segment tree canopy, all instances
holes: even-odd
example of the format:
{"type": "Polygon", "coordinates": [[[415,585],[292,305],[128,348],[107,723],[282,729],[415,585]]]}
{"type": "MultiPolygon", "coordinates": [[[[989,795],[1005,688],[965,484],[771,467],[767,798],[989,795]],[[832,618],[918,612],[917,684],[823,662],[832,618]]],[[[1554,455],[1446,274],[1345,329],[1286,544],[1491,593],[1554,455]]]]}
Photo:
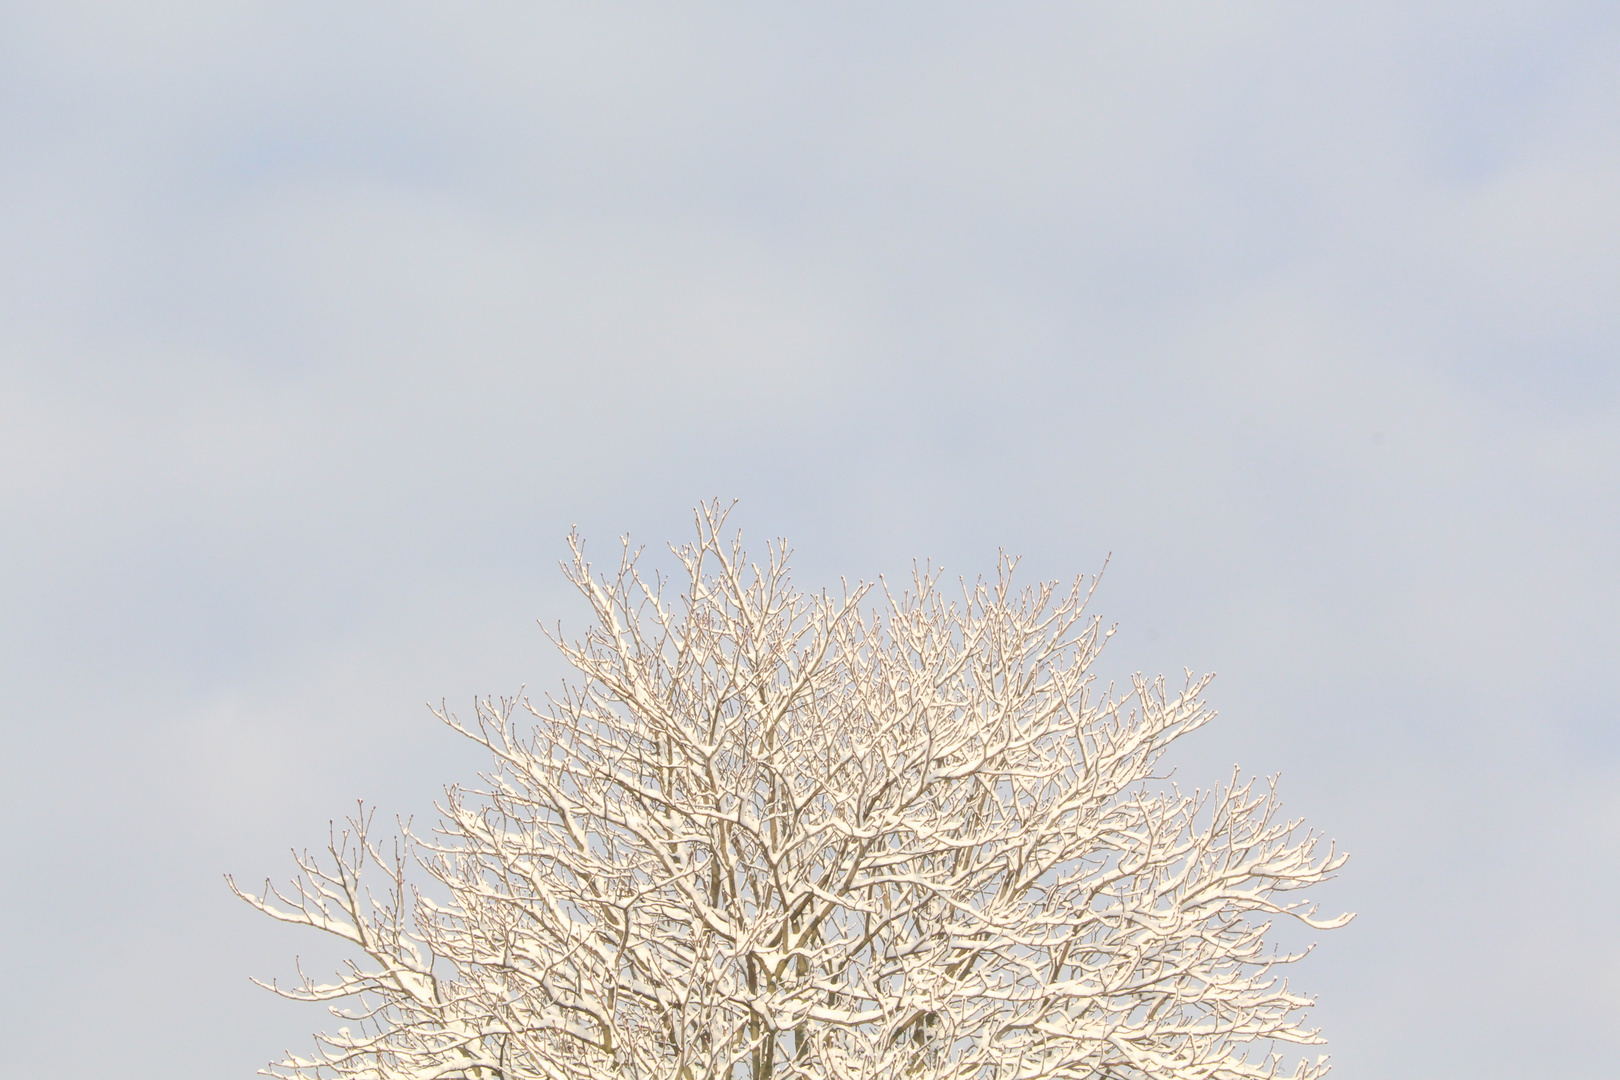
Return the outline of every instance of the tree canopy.
{"type": "Polygon", "coordinates": [[[598,574],[574,534],[566,573],[591,604],[597,622],[579,640],[553,639],[579,679],[545,701],[483,700],[467,720],[440,709],[439,718],[494,757],[476,788],[448,787],[436,831],[404,834],[385,854],[362,811],[335,833],[324,857],[301,856],[294,886],[238,896],[279,920],[312,926],[353,944],[357,957],[334,981],[273,987],[288,998],[331,1002],[346,1026],[317,1036],[315,1057],[288,1056],[271,1075],[391,1079],[888,1080],[895,1078],[1243,1080],[1324,1075],[1326,1058],[1285,1066],[1261,1044],[1322,1042],[1301,1016],[1312,1000],[1289,989],[1275,970],[1303,954],[1277,954],[1264,941],[1273,915],[1334,928],[1294,892],[1331,876],[1345,857],[1279,812],[1274,786],[1241,779],[1187,793],[1154,774],[1171,742],[1207,723],[1206,676],[1172,691],[1162,678],[1098,691],[1092,669],[1110,632],[1086,610],[1095,582],[1017,588],[1005,557],[992,577],[950,588],[924,568],[898,593],[884,583],[809,595],[790,585],[785,542],[751,563],[714,504],[698,511],[696,540],[673,550],[681,570],[671,582],[647,570],[627,540],[615,571],[598,574]]]}

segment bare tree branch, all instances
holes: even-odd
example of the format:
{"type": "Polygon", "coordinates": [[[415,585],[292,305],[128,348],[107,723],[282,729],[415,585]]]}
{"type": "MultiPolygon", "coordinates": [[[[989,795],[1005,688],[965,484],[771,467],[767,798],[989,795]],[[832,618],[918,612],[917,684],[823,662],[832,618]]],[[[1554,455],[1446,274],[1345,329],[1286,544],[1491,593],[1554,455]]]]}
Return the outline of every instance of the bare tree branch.
{"type": "MultiPolygon", "coordinates": [[[[1323,930],[1344,924],[1287,895],[1329,878],[1346,858],[1280,814],[1275,788],[1239,776],[1207,792],[1159,786],[1153,769],[1171,742],[1209,722],[1202,677],[1175,689],[1137,676],[1126,694],[1096,693],[1090,671],[1110,633],[1085,609],[1096,583],[1014,589],[1012,559],[949,598],[931,568],[915,569],[906,589],[855,585],[836,598],[794,591],[781,542],[758,564],[723,535],[726,508],[700,507],[696,542],[676,549],[681,591],[644,570],[627,540],[615,571],[598,575],[575,535],[565,573],[591,604],[597,621],[581,640],[552,639],[581,680],[545,702],[482,701],[469,723],[441,708],[441,720],[494,755],[480,790],[448,789],[438,830],[423,836],[402,825],[403,843],[384,859],[363,810],[333,835],[325,861],[302,855],[292,890],[237,895],[269,916],[336,934],[363,955],[333,982],[270,988],[294,999],[351,1003],[333,1012],[352,1025],[318,1037],[315,1058],[287,1057],[270,1075],[375,1080],[590,1078],[890,1080],[894,1078],[1252,1080],[1282,1076],[1281,1055],[1252,1053],[1257,1043],[1321,1043],[1300,1017],[1310,1003],[1274,973],[1301,956],[1266,950],[1267,918],[1286,915],[1323,930]],[[407,884],[417,864],[448,899],[435,903],[407,884]],[[386,887],[378,900],[361,883],[375,872],[386,887]]],[[[1312,1080],[1328,1071],[1321,1057],[1286,1074],[1312,1080]]]]}

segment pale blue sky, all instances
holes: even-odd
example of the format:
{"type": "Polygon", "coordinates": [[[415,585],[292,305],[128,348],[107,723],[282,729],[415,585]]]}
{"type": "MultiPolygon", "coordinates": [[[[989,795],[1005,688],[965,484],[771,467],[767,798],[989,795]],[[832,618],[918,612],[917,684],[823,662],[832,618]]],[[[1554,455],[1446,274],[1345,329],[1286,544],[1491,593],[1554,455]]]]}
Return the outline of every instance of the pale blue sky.
{"type": "Polygon", "coordinates": [[[479,759],[436,725],[422,703],[554,685],[561,674],[534,621],[582,626],[555,565],[573,523],[605,554],[625,530],[652,545],[685,537],[698,500],[736,497],[745,534],[789,537],[804,587],[904,570],[920,555],[970,576],[1019,551],[1032,578],[1107,570],[1096,609],[1121,625],[1104,672],[1214,670],[1217,720],[1176,758],[1183,783],[1281,771],[1284,803],[1353,853],[1323,904],[1362,913],[1297,970],[1345,1080],[1612,1078],[1620,980],[1620,719],[1609,684],[1620,656],[1620,13],[1610,4],[691,5],[13,3],[0,5],[0,668],[7,699],[0,793],[10,844],[0,902],[0,1028],[8,1074],[67,1078],[247,1076],[322,1021],[247,984],[330,953],[231,899],[219,875],[286,877],[288,846],[316,846],[356,797],[419,816],[479,759]]]}

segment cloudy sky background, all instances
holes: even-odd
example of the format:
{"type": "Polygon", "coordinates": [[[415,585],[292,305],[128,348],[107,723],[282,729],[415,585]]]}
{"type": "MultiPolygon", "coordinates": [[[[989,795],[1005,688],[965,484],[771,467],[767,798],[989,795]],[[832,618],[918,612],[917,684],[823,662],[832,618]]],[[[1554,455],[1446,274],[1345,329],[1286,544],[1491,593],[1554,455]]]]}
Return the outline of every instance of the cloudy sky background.
{"type": "Polygon", "coordinates": [[[0,898],[0,1026],[7,1074],[79,1078],[246,1076],[323,1024],[319,1011],[280,1002],[247,982],[332,962],[322,944],[249,912],[220,879],[287,878],[289,846],[318,846],[355,798],[425,817],[444,782],[472,779],[480,760],[434,722],[423,703],[554,686],[562,674],[534,622],[584,624],[555,567],[571,524],[605,557],[624,531],[652,545],[686,536],[698,500],[735,497],[746,536],[790,538],[801,585],[905,572],[916,555],[973,576],[1009,548],[1035,579],[1107,570],[1095,607],[1120,627],[1103,672],[1214,670],[1218,719],[1175,758],[1185,784],[1280,770],[1285,804],[1353,853],[1323,904],[1361,913],[1297,971],[1343,1078],[1611,1078],[1620,983],[1620,728],[1613,691],[1620,598],[1620,10],[1610,3],[1052,5],[0,4],[0,674],[6,695],[0,789],[8,846],[0,898]]]}

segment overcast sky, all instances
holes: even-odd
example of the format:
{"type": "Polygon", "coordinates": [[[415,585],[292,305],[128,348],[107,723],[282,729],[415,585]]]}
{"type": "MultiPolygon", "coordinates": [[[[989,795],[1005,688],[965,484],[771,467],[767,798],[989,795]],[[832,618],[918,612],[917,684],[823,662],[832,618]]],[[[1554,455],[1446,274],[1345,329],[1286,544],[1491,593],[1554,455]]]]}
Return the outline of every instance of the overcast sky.
{"type": "Polygon", "coordinates": [[[1620,720],[1612,687],[1620,651],[1620,9],[1611,3],[1105,5],[0,4],[0,682],[5,692],[0,798],[8,842],[0,898],[0,1030],[8,1076],[243,1078],[324,1023],[248,983],[335,961],[326,946],[250,912],[220,880],[289,876],[288,847],[318,846],[356,798],[423,819],[446,782],[473,779],[481,760],[434,721],[424,703],[555,686],[563,674],[535,622],[584,628],[556,567],[572,524],[604,555],[625,531],[654,547],[688,536],[694,503],[735,497],[745,537],[789,537],[801,586],[906,572],[915,556],[972,577],[1015,551],[1031,579],[1106,571],[1095,609],[1120,626],[1102,673],[1212,671],[1218,717],[1173,758],[1183,784],[1280,771],[1284,805],[1352,852],[1322,904],[1361,913],[1296,970],[1345,1080],[1613,1078],[1620,989],[1620,720]]]}

